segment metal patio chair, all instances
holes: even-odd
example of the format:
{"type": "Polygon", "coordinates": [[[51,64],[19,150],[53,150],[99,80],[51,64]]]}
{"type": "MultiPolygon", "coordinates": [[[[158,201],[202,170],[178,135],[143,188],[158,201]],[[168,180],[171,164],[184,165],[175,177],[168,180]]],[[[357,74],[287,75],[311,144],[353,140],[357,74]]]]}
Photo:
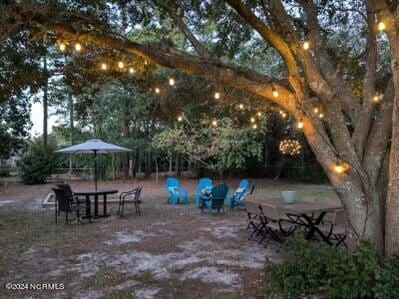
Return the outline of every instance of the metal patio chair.
{"type": "Polygon", "coordinates": [[[125,203],[133,203],[135,207],[135,211],[139,216],[141,215],[141,211],[140,204],[142,203],[141,198],[141,192],[144,186],[140,186],[130,191],[122,192],[120,195],[119,199],[118,216],[123,217],[125,203]]]}
{"type": "MultiPolygon", "coordinates": [[[[63,189],[59,188],[52,188],[52,189],[55,194],[55,223],[58,224],[58,217],[60,216],[60,212],[66,213],[65,214],[65,221],[66,225],[68,225],[70,220],[69,218],[69,214],[73,214],[76,213],[76,217],[79,223],[80,219],[80,211],[85,211],[86,207],[85,206],[81,206],[77,201],[71,201],[70,199],[63,189]]],[[[89,221],[90,223],[91,221],[91,217],[88,217],[89,221]]]]}
{"type": "Polygon", "coordinates": [[[329,220],[323,221],[325,222],[317,226],[326,235],[329,240],[337,243],[334,245],[338,246],[342,244],[347,248],[347,245],[345,241],[347,237],[347,229],[345,224],[346,222],[345,209],[341,209],[331,212],[332,216],[329,220]]]}
{"type": "Polygon", "coordinates": [[[262,239],[258,242],[260,243],[267,238],[265,246],[266,248],[271,240],[275,241],[279,243],[283,243],[287,237],[291,236],[297,229],[297,224],[290,222],[286,216],[282,216],[276,207],[272,205],[261,203],[261,212],[260,217],[261,221],[265,228],[262,239]]]}
{"type": "Polygon", "coordinates": [[[248,223],[246,229],[252,229],[252,231],[249,237],[248,236],[248,240],[250,240],[255,236],[259,235],[260,234],[264,231],[264,228],[265,224],[261,222],[260,218],[259,216],[261,211],[260,208],[259,204],[251,201],[247,201],[245,204],[247,214],[248,218],[247,219],[248,223]]]}

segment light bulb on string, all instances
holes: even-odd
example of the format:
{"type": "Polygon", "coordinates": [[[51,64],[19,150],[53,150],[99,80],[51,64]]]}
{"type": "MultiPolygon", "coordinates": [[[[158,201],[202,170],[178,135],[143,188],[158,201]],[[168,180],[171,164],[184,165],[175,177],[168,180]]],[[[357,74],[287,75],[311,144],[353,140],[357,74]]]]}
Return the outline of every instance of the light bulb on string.
{"type": "Polygon", "coordinates": [[[132,74],[134,74],[136,72],[134,68],[132,67],[129,68],[129,73],[132,74]]]}
{"type": "Polygon", "coordinates": [[[313,110],[315,114],[319,113],[319,108],[315,107],[313,110]]]}
{"type": "Polygon", "coordinates": [[[320,112],[319,115],[320,120],[321,119],[324,118],[324,113],[320,112]]]}
{"type": "Polygon", "coordinates": [[[279,96],[279,92],[275,89],[273,87],[273,93],[272,91],[273,97],[277,98],[279,96]]]}
{"type": "Polygon", "coordinates": [[[218,125],[218,124],[217,120],[213,120],[212,122],[212,126],[215,127],[219,126],[218,125]]]}
{"type": "Polygon", "coordinates": [[[158,87],[155,88],[155,93],[158,94],[161,92],[160,88],[158,87]]]}
{"type": "Polygon", "coordinates": [[[342,162],[338,161],[337,163],[333,165],[333,168],[336,173],[341,174],[349,172],[350,166],[347,162],[342,162]]]}
{"type": "Polygon", "coordinates": [[[257,116],[259,117],[262,117],[262,112],[257,112],[257,116]]]}
{"type": "Polygon", "coordinates": [[[183,120],[183,116],[179,115],[177,118],[178,122],[182,122],[183,120]]]}
{"type": "Polygon", "coordinates": [[[377,105],[380,104],[381,100],[381,95],[376,94],[372,99],[373,104],[377,105]]]}
{"type": "Polygon", "coordinates": [[[59,48],[61,52],[64,52],[66,49],[66,44],[64,43],[60,43],[59,48]]]}
{"type": "Polygon", "coordinates": [[[239,109],[242,110],[244,109],[244,106],[241,102],[239,105],[239,109]]]}
{"type": "Polygon", "coordinates": [[[250,120],[251,123],[254,123],[255,122],[255,118],[253,117],[251,117],[250,120]]]}
{"type": "Polygon", "coordinates": [[[170,86],[174,86],[175,84],[175,79],[173,78],[169,78],[169,84],[170,86]]]}
{"type": "Polygon", "coordinates": [[[255,129],[259,128],[258,127],[257,124],[253,124],[252,128],[255,129]]]}
{"type": "Polygon", "coordinates": [[[304,50],[308,50],[310,47],[310,43],[307,41],[303,42],[303,45],[302,46],[304,50]]]}
{"type": "Polygon", "coordinates": [[[304,123],[301,119],[299,122],[298,120],[297,127],[299,129],[303,129],[304,123]]]}
{"type": "Polygon", "coordinates": [[[108,67],[106,63],[102,63],[101,65],[101,69],[103,70],[107,70],[108,67]]]}
{"type": "Polygon", "coordinates": [[[386,28],[386,26],[384,22],[382,21],[379,22],[377,27],[379,31],[384,31],[386,28]]]}
{"type": "Polygon", "coordinates": [[[79,52],[82,50],[82,47],[80,43],[76,43],[75,46],[75,50],[79,52]]]}
{"type": "Polygon", "coordinates": [[[215,92],[214,94],[214,98],[217,99],[219,99],[221,95],[220,92],[215,92]]]}
{"type": "Polygon", "coordinates": [[[121,60],[119,63],[118,61],[118,68],[123,69],[124,68],[124,64],[121,60]]]}

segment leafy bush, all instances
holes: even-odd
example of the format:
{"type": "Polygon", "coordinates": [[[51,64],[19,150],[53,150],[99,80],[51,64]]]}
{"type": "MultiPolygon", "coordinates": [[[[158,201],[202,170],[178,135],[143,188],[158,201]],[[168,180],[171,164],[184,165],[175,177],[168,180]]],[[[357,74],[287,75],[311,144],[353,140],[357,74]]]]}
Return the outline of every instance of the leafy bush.
{"type": "Polygon", "coordinates": [[[302,238],[289,240],[286,246],[288,257],[281,265],[268,265],[266,270],[270,272],[270,279],[269,292],[282,294],[284,298],[301,298],[306,295],[315,294],[325,294],[332,298],[399,298],[399,259],[395,257],[384,258],[380,256],[373,246],[366,242],[359,242],[355,251],[345,251],[323,244],[310,243],[302,238]]]}
{"type": "Polygon", "coordinates": [[[10,167],[5,165],[1,166],[0,167],[0,177],[6,177],[10,176],[10,167]]]}
{"type": "Polygon", "coordinates": [[[54,152],[55,144],[49,142],[47,155],[43,150],[42,146],[41,139],[36,139],[30,146],[30,151],[21,159],[20,163],[20,168],[22,181],[26,184],[41,184],[45,182],[47,178],[53,173],[56,165],[56,158],[54,152]]]}

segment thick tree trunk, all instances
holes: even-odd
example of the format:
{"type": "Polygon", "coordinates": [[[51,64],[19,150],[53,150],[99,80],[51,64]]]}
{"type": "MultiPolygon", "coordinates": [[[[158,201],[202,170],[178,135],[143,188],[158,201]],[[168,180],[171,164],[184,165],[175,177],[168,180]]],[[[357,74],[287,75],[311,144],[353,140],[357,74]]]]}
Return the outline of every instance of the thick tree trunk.
{"type": "Polygon", "coordinates": [[[399,29],[391,31],[393,32],[388,33],[391,45],[391,54],[392,58],[391,65],[393,76],[395,95],[392,119],[392,134],[389,169],[389,180],[386,204],[385,239],[386,254],[399,254],[399,29]]]}
{"type": "Polygon", "coordinates": [[[349,179],[340,186],[334,186],[345,209],[347,214],[348,227],[350,231],[350,239],[354,240],[363,239],[367,240],[376,246],[381,253],[384,251],[384,240],[381,210],[379,198],[377,192],[373,192],[371,199],[366,195],[361,187],[356,180],[349,179]]]}

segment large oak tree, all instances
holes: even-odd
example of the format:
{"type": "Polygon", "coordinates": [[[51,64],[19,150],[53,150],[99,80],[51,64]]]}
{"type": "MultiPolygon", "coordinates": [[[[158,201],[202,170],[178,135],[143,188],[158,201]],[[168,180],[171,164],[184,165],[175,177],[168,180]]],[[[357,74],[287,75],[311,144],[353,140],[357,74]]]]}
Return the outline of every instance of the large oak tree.
{"type": "MultiPolygon", "coordinates": [[[[28,32],[33,38],[38,35],[70,42],[80,42],[90,46],[93,56],[111,53],[130,59],[135,66],[144,67],[148,64],[156,64],[199,76],[207,80],[254,94],[278,105],[304,124],[303,132],[316,157],[324,169],[347,212],[349,226],[353,237],[369,240],[388,254],[399,253],[399,8],[397,0],[343,1],[270,0],[252,1],[235,0],[215,1],[156,1],[60,1],[6,1],[2,8],[1,25],[1,38],[6,39],[18,32],[28,32]],[[247,31],[252,39],[261,39],[267,49],[274,49],[277,61],[282,61],[284,68],[284,76],[274,77],[258,70],[238,67],[220,55],[220,49],[237,46],[232,37],[239,38],[247,31]],[[173,22],[190,43],[190,47],[177,47],[172,44],[144,42],[140,37],[129,35],[127,28],[143,28],[142,35],[151,34],[144,29],[162,27],[162,22],[173,22]],[[347,18],[352,18],[352,24],[359,24],[356,29],[346,32],[348,43],[359,35],[364,35],[361,52],[357,58],[340,48],[351,48],[349,44],[331,46],[329,35],[338,32],[347,18]],[[379,65],[380,51],[378,42],[381,38],[389,42],[391,71],[381,72],[379,65]],[[217,27],[221,26],[226,30],[217,37],[207,35],[204,24],[212,24],[217,27]],[[336,173],[334,166],[346,162],[350,167],[347,172],[336,173]],[[383,98],[379,106],[373,105],[373,98],[379,92],[383,98]],[[378,33],[378,22],[385,22],[385,33],[378,33]],[[314,107],[322,111],[324,118],[314,112],[314,107]],[[356,69],[352,77],[349,67],[356,69]],[[305,41],[310,46],[307,50],[304,46],[305,41]],[[345,64],[352,61],[351,67],[345,64]]],[[[251,39],[245,39],[246,43],[250,44],[251,39]]]]}

